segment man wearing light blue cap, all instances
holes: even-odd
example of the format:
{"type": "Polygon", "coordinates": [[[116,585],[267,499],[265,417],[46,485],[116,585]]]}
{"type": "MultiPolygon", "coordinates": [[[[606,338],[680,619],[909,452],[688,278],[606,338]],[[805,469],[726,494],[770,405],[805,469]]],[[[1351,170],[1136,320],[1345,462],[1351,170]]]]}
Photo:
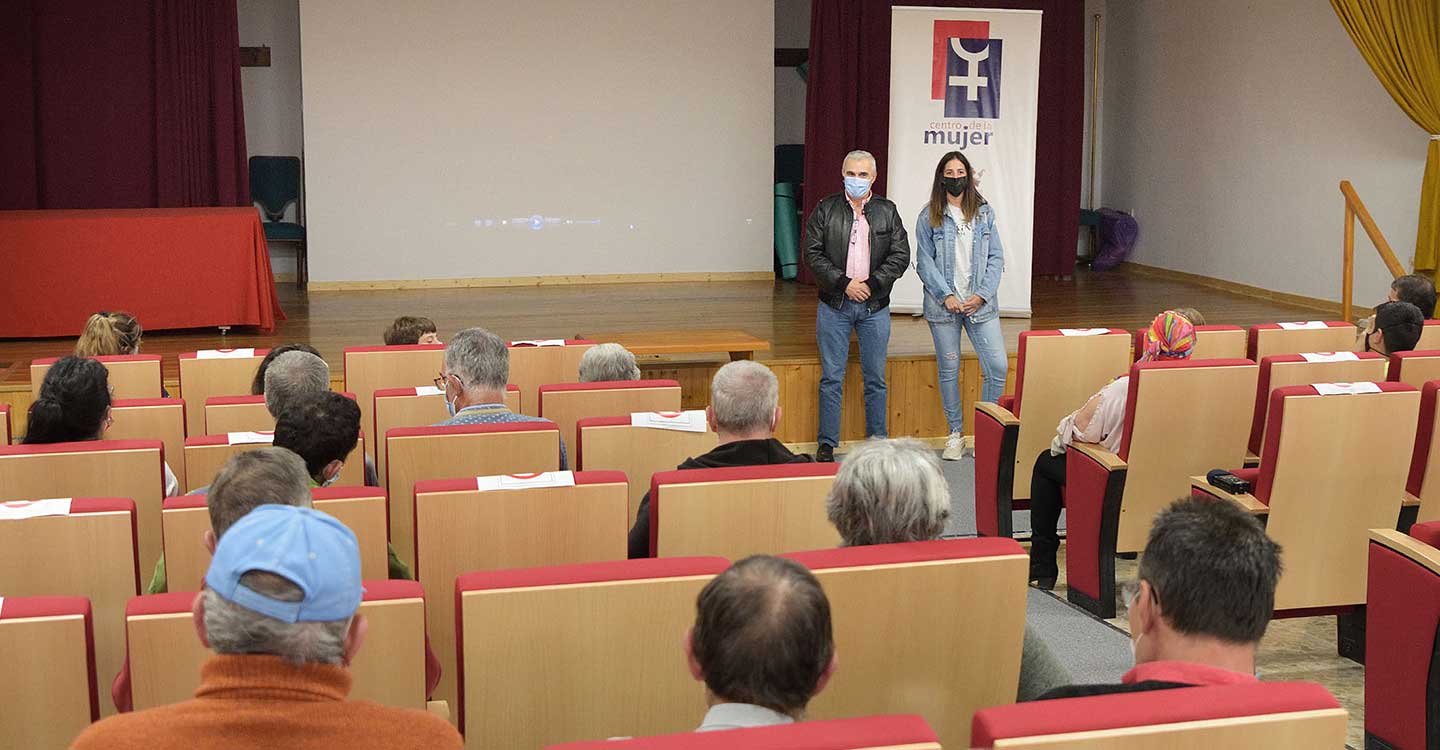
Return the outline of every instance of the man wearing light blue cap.
{"type": "Polygon", "coordinates": [[[250,512],[221,537],[205,579],[206,590],[197,595],[192,609],[199,639],[216,654],[202,666],[200,686],[192,700],[144,711],[114,716],[91,726],[76,739],[72,748],[145,748],[149,750],[208,748],[345,748],[349,750],[412,748],[461,748],[461,738],[445,720],[419,710],[391,708],[364,701],[348,701],[352,678],[347,668],[365,639],[366,619],[356,614],[363,595],[357,538],[347,527],[323,512],[293,506],[263,505],[250,512]]]}

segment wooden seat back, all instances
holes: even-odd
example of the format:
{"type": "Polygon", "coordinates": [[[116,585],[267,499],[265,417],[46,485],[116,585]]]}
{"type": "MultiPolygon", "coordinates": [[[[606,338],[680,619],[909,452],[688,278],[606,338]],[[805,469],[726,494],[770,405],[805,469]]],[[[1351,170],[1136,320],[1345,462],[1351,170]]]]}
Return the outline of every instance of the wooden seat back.
{"type": "Polygon", "coordinates": [[[1342,382],[1369,382],[1385,380],[1390,361],[1382,355],[1371,352],[1360,353],[1344,351],[1336,352],[1275,355],[1261,360],[1253,420],[1248,446],[1249,452],[1259,455],[1269,423],[1268,414],[1271,393],[1280,388],[1295,385],[1342,382]]]}
{"type": "MultiPolygon", "coordinates": [[[[648,491],[651,477],[656,473],[672,470],[689,458],[707,453],[718,444],[718,436],[707,428],[699,432],[635,425],[637,419],[643,424],[663,424],[669,420],[669,414],[650,413],[641,415],[582,418],[576,423],[575,462],[577,470],[610,470],[623,472],[629,479],[628,517],[634,520],[644,494],[648,491]]],[[[687,424],[698,424],[704,427],[704,411],[682,413],[678,419],[687,424]]]]}
{"type": "Polygon", "coordinates": [[[1354,351],[1358,330],[1353,324],[1341,321],[1308,321],[1309,322],[1263,324],[1251,327],[1248,348],[1248,358],[1257,363],[1270,356],[1308,352],[1354,351]]]}
{"type": "Polygon", "coordinates": [[[742,728],[721,732],[694,732],[654,737],[641,737],[551,745],[545,750],[725,750],[741,747],[769,750],[916,750],[941,750],[935,733],[921,716],[896,715],[826,720],[808,720],[792,724],[742,728]]]}
{"type": "Polygon", "coordinates": [[[1415,445],[1411,455],[1411,461],[1406,486],[1406,493],[1420,500],[1416,520],[1416,524],[1440,520],[1440,440],[1436,439],[1436,427],[1440,422],[1440,381],[1431,381],[1423,385],[1417,423],[1415,445]]]}
{"type": "Polygon", "coordinates": [[[1398,353],[1391,356],[1387,380],[1395,382],[1403,382],[1421,390],[1425,383],[1435,380],[1440,380],[1440,350],[1418,350],[1398,353]]]}
{"type": "MultiPolygon", "coordinates": [[[[162,357],[158,355],[115,355],[91,357],[103,364],[108,371],[108,381],[112,391],[112,399],[152,399],[162,397],[163,389],[161,370],[162,357]]],[[[32,361],[30,369],[32,399],[38,398],[44,377],[59,358],[43,358],[32,361]]]]}
{"type": "MultiPolygon", "coordinates": [[[[204,405],[204,413],[205,435],[222,435],[230,433],[245,432],[274,431],[276,419],[269,411],[264,396],[241,395],[233,396],[215,397],[207,400],[204,405]]],[[[354,393],[344,392],[341,394],[352,400],[356,400],[354,393]]],[[[365,430],[366,423],[361,419],[361,430],[365,430]]]]}
{"type": "Polygon", "coordinates": [[[5,664],[5,678],[0,681],[0,705],[4,706],[6,720],[0,722],[0,746],[11,748],[66,748],[91,722],[100,718],[95,668],[92,609],[87,598],[76,596],[9,596],[0,605],[0,664],[5,664]]]}
{"type": "MultiPolygon", "coordinates": [[[[386,435],[390,429],[396,428],[429,426],[444,421],[450,416],[447,411],[443,391],[433,385],[416,387],[379,389],[375,392],[372,413],[374,417],[373,434],[380,436],[386,435]]],[[[521,399],[519,387],[512,384],[507,386],[504,404],[511,412],[521,413],[521,399]]],[[[386,476],[386,451],[380,449],[375,457],[378,475],[382,478],[386,476]]]]}
{"type": "Polygon", "coordinates": [[[180,392],[194,406],[187,414],[187,435],[206,435],[202,407],[211,398],[218,397],[247,395],[251,393],[254,378],[260,364],[269,353],[269,349],[242,348],[211,350],[183,353],[178,356],[180,392]]]}
{"type": "Polygon", "coordinates": [[[523,413],[532,416],[540,416],[539,389],[542,385],[579,382],[579,361],[588,349],[596,344],[593,340],[560,340],[554,345],[535,345],[524,342],[509,342],[509,382],[518,386],[521,391],[523,413]]]}
{"type": "Polygon", "coordinates": [[[167,461],[178,482],[181,492],[188,490],[183,456],[187,407],[183,399],[172,398],[164,399],[112,400],[111,413],[112,423],[105,433],[106,440],[158,440],[162,442],[167,461]]]}
{"type": "Polygon", "coordinates": [[[1431,350],[1440,349],[1440,320],[1432,319],[1427,319],[1422,330],[1421,336],[1415,347],[1415,350],[1431,350]]]}
{"type": "MultiPolygon", "coordinates": [[[[188,437],[185,442],[185,461],[192,490],[208,487],[231,457],[239,453],[273,445],[274,431],[255,431],[188,437]]],[[[358,438],[356,447],[346,459],[336,481],[337,485],[349,487],[364,486],[364,461],[366,438],[363,431],[358,438]]]]}
{"type": "Polygon", "coordinates": [[[846,717],[869,711],[916,713],[926,718],[945,747],[969,747],[971,716],[980,708],[1013,702],[1018,685],[1026,606],[1027,552],[1010,538],[982,538],[843,548],[784,555],[809,567],[819,579],[830,602],[836,650],[843,665],[823,692],[811,701],[806,715],[819,719],[846,717]]]}
{"type": "Polygon", "coordinates": [[[562,383],[542,385],[539,389],[539,415],[556,423],[567,446],[574,446],[576,441],[576,423],[582,418],[641,412],[678,412],[681,408],[681,388],[677,380],[639,380],[580,383],[562,383]]]}
{"type": "MultiPolygon", "coordinates": [[[[64,514],[24,518],[0,517],[0,588],[8,597],[3,607],[10,608],[9,596],[82,596],[88,599],[93,612],[94,658],[92,663],[94,684],[106,684],[119,671],[124,655],[123,613],[126,601],[139,592],[140,581],[135,549],[135,503],[127,499],[103,498],[77,498],[70,501],[68,508],[50,509],[64,514]]],[[[14,682],[12,668],[17,662],[5,659],[5,684],[14,682]]],[[[99,708],[103,716],[114,713],[114,707],[105,701],[99,708]]],[[[22,682],[20,688],[29,691],[33,686],[22,682]]],[[[31,510],[39,510],[39,504],[29,504],[31,510]]],[[[6,704],[7,716],[14,704],[6,704]]]]}
{"type": "Polygon", "coordinates": [[[1433,719],[1436,689],[1440,682],[1440,668],[1435,659],[1436,634],[1440,631],[1440,552],[1435,545],[1440,542],[1440,523],[1416,523],[1409,536],[1390,529],[1374,529],[1369,532],[1366,613],[1365,715],[1364,719],[1365,745],[1372,747],[1424,748],[1435,742],[1433,719]]]}
{"type": "MultiPolygon", "coordinates": [[[[441,344],[346,347],[343,354],[344,390],[354,394],[362,410],[362,426],[373,424],[374,391],[391,388],[434,386],[434,380],[438,377],[443,366],[445,346],[441,344]]],[[[378,445],[368,451],[373,459],[379,449],[378,445]]],[[[384,433],[377,433],[382,439],[384,433]]]]}
{"type": "Polygon", "coordinates": [[[696,597],[707,582],[729,566],[727,559],[710,557],[633,560],[549,568],[467,573],[454,582],[458,611],[458,709],[451,714],[459,720],[467,748],[520,747],[532,748],[582,737],[638,736],[690,731],[697,725],[704,691],[688,672],[680,640],[694,621],[696,597]],[[642,679],[616,680],[619,675],[643,675],[642,679]]]}
{"type": "Polygon", "coordinates": [[[12,430],[12,424],[10,418],[10,404],[0,404],[0,445],[7,445],[11,444],[13,439],[12,430]]]}
{"type": "Polygon", "coordinates": [[[552,422],[515,422],[508,423],[430,427],[392,428],[386,435],[387,466],[385,479],[389,501],[390,540],[401,560],[415,563],[414,488],[418,481],[521,473],[555,471],[559,469],[559,430],[552,422]]]}
{"type": "Polygon", "coordinates": [[[827,517],[826,500],[839,465],[834,463],[799,463],[763,466],[678,470],[653,475],[650,494],[650,549],[652,556],[719,555],[735,560],[752,554],[776,554],[789,550],[835,547],[841,539],[827,517]]]}

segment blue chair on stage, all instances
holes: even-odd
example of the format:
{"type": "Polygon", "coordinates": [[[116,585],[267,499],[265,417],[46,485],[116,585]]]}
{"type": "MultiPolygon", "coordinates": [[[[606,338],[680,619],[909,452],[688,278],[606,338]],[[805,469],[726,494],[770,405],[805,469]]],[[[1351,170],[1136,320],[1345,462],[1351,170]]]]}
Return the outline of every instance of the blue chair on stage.
{"type": "Polygon", "coordinates": [[[259,205],[262,216],[262,222],[267,243],[280,242],[296,242],[296,284],[303,288],[308,282],[308,265],[305,227],[299,222],[303,220],[303,207],[301,203],[301,163],[299,157],[273,156],[254,156],[249,159],[249,179],[252,202],[259,205]],[[284,221],[286,212],[292,204],[296,206],[296,222],[284,221]]]}

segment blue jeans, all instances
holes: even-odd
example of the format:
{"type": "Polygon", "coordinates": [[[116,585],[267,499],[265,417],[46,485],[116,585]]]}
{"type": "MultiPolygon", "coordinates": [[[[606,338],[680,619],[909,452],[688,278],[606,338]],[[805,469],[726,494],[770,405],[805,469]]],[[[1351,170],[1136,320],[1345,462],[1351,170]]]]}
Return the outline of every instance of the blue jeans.
{"type": "Polygon", "coordinates": [[[816,333],[822,368],[819,390],[820,413],[818,435],[818,443],[835,446],[839,444],[844,380],[847,367],[851,331],[855,331],[859,344],[861,365],[864,383],[864,399],[867,437],[887,437],[887,389],[885,372],[891,324],[888,306],[872,313],[861,303],[845,298],[839,311],[822,302],[817,306],[816,333]]]}
{"type": "Polygon", "coordinates": [[[959,386],[959,375],[961,367],[961,332],[962,326],[976,351],[981,366],[982,378],[981,401],[996,402],[1004,392],[1008,367],[1008,361],[998,315],[983,323],[973,323],[968,316],[956,315],[951,322],[940,323],[929,322],[936,353],[940,394],[951,433],[963,431],[963,416],[959,386]]]}

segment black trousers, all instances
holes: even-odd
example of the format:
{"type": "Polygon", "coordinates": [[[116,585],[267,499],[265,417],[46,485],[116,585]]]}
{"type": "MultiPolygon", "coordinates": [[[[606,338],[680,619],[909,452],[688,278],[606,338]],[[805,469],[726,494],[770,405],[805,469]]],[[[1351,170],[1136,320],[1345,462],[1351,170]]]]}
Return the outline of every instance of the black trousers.
{"type": "Polygon", "coordinates": [[[1054,456],[1047,448],[1036,459],[1032,474],[1030,515],[1032,531],[1030,562],[1032,577],[1052,578],[1058,576],[1057,555],[1059,543],[1057,526],[1060,514],[1064,506],[1064,491],[1066,480],[1066,455],[1054,456]]]}

